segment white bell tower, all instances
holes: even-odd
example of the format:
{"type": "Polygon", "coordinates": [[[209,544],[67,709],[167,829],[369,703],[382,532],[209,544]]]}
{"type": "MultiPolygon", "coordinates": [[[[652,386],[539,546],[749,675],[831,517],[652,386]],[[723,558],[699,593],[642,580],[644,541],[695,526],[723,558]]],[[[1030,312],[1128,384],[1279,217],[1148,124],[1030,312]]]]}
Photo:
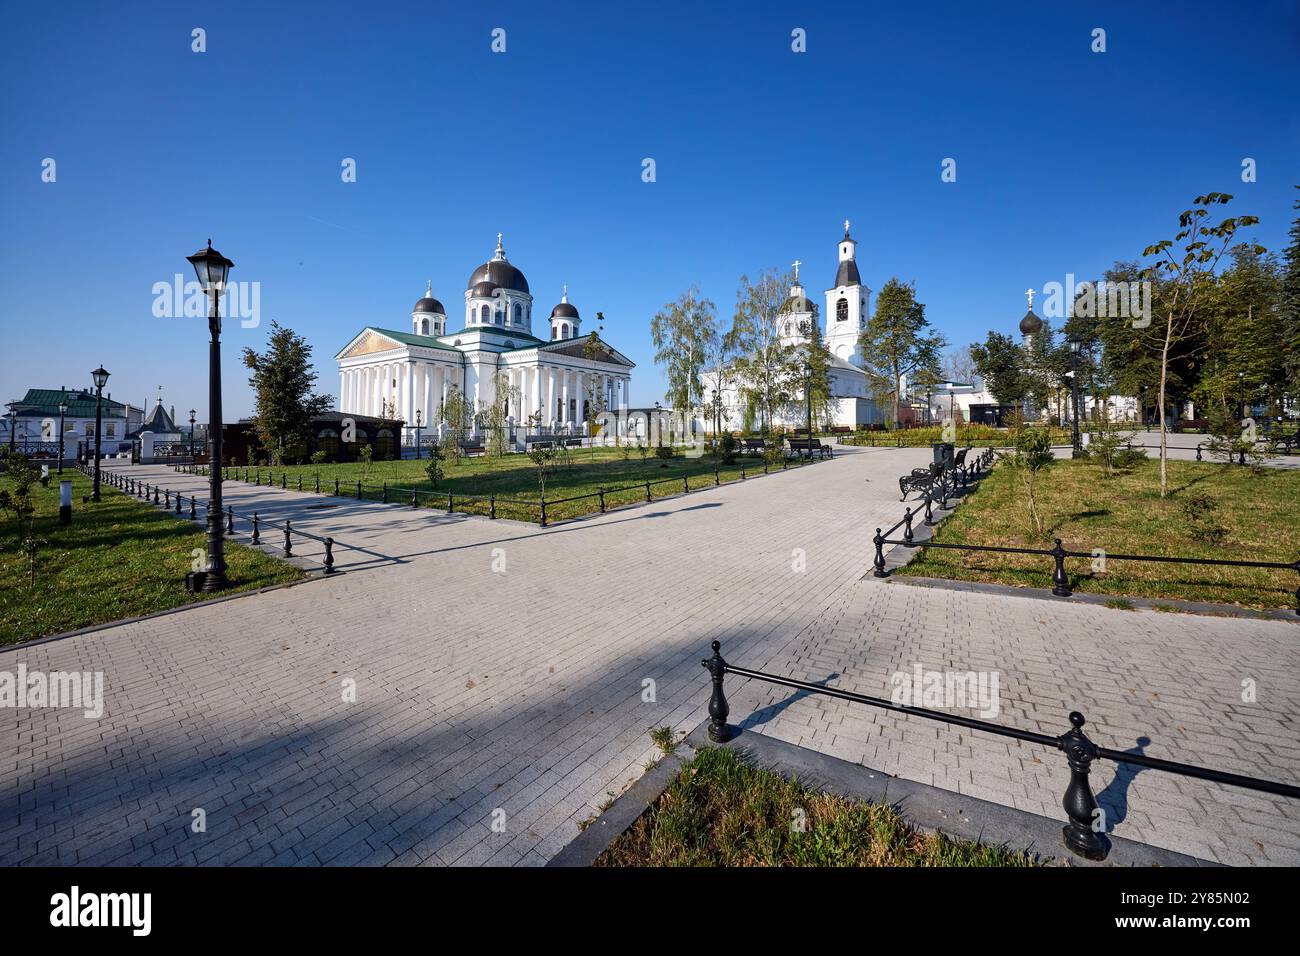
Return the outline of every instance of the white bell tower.
{"type": "Polygon", "coordinates": [[[844,235],[838,245],[838,264],[834,288],[826,290],[826,345],[836,357],[857,365],[862,364],[857,342],[859,334],[866,328],[871,290],[862,284],[856,261],[856,241],[852,239],[849,231],[850,223],[846,218],[844,222],[844,235]]]}

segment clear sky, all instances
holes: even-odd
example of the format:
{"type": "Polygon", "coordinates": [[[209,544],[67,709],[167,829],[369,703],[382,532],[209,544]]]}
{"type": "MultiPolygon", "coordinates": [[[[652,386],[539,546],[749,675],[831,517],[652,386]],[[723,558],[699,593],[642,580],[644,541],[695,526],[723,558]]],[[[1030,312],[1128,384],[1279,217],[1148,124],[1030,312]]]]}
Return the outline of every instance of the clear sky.
{"type": "Polygon", "coordinates": [[[466,279],[505,233],[506,252],[532,285],[535,334],[566,284],[585,321],[604,311],[607,339],[636,362],[631,399],[643,405],[663,396],[647,332],[651,315],[696,282],[729,319],[740,274],[802,260],[804,283],[817,302],[833,279],[841,220],[851,218],[863,280],[876,290],[892,275],[915,282],[933,323],[959,345],[1016,326],[1028,286],[1092,275],[1173,232],[1177,214],[1197,194],[1218,189],[1238,196],[1228,210],[1261,216],[1255,239],[1281,250],[1300,173],[1300,34],[1295,3],[881,3],[735,2],[626,4],[373,2],[2,3],[0,51],[0,402],[29,388],[89,384],[89,370],[104,362],[114,397],[139,404],[163,386],[164,403],[206,414],[206,321],[153,316],[153,284],[192,274],[184,258],[208,238],[237,264],[230,279],[260,282],[262,329],[226,324],[225,417],[252,411],[240,348],[263,345],[271,318],[305,335],[314,347],[323,392],[338,393],[333,355],[365,324],[404,329],[427,280],[460,328],[466,279]],[[344,157],[357,160],[357,183],[340,181],[344,157]],[[206,29],[207,53],[191,52],[193,28],[206,29]],[[1240,181],[1245,157],[1256,159],[1258,182],[1240,181]],[[941,182],[943,159],[957,160],[957,182],[941,182]],[[492,29],[506,30],[506,53],[491,52],[492,29]],[[806,30],[807,53],[791,51],[793,29],[806,30]],[[641,181],[643,158],[655,159],[657,182],[641,181]],[[56,182],[41,182],[43,159],[56,160],[56,182]],[[1106,30],[1106,53],[1091,52],[1096,27],[1106,30]]]}

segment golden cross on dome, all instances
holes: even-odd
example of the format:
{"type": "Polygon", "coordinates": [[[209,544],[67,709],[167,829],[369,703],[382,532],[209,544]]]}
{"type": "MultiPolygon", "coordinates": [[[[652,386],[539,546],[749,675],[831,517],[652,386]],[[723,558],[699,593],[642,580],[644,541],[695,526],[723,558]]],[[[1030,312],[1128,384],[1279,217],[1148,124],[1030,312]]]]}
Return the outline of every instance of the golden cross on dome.
{"type": "Polygon", "coordinates": [[[1033,303],[1033,297],[1036,291],[1031,288],[1029,288],[1026,292],[1028,298],[1029,310],[1032,311],[1033,303]]]}

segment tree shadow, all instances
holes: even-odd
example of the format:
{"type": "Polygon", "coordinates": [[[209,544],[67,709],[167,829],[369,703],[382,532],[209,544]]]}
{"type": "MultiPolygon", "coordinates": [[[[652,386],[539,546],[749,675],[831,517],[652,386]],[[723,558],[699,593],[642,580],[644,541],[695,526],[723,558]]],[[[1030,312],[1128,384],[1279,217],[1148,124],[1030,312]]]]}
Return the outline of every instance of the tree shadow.
{"type": "MultiPolygon", "coordinates": [[[[785,698],[775,703],[759,709],[753,712],[737,725],[741,730],[747,730],[767,723],[774,719],[800,699],[811,696],[811,692],[804,690],[798,690],[785,698]]],[[[824,687],[831,681],[840,677],[840,672],[833,672],[819,681],[810,681],[818,686],[824,687]]]]}

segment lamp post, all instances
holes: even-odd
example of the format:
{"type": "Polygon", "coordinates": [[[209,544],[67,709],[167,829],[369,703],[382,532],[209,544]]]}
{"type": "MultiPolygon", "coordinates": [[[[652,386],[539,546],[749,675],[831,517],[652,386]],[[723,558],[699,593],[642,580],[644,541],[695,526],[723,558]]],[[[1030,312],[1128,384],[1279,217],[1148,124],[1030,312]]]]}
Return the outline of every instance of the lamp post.
{"type": "Polygon", "coordinates": [[[926,406],[925,423],[928,427],[932,422],[931,418],[932,406],[932,386],[927,385],[926,394],[926,406]]]}
{"type": "Polygon", "coordinates": [[[1078,371],[1080,356],[1081,343],[1078,339],[1070,338],[1067,342],[1070,354],[1070,369],[1072,404],[1073,408],[1072,419],[1072,458],[1082,458],[1079,424],[1079,404],[1078,371]]]}
{"type": "Polygon", "coordinates": [[[1239,396],[1240,412],[1239,419],[1244,420],[1248,415],[1245,396],[1244,379],[1244,372],[1240,370],[1238,374],[1239,386],[1239,396]]]}
{"type": "Polygon", "coordinates": [[[66,398],[62,397],[57,407],[60,413],[58,436],[58,459],[57,473],[61,475],[63,471],[64,445],[64,433],[65,419],[68,408],[66,398]]]}
{"type": "Polygon", "coordinates": [[[805,384],[805,394],[807,418],[807,436],[809,440],[808,451],[808,455],[811,460],[812,454],[812,449],[811,440],[813,436],[812,423],[812,398],[811,391],[813,370],[810,361],[805,360],[804,367],[806,379],[805,384]]]}
{"type": "Polygon", "coordinates": [[[207,529],[207,559],[202,591],[213,592],[226,586],[226,564],[224,558],[224,531],[222,519],[222,411],[220,349],[221,324],[218,299],[224,290],[229,269],[234,263],[213,249],[210,240],[205,248],[186,258],[194,267],[201,287],[210,298],[209,317],[210,342],[209,355],[209,466],[210,484],[209,501],[206,515],[207,529]]]}
{"type": "Polygon", "coordinates": [[[189,411],[189,422],[191,426],[189,445],[189,454],[192,460],[194,456],[194,442],[195,434],[196,412],[195,408],[189,411]]]}
{"type": "Polygon", "coordinates": [[[16,451],[16,424],[17,414],[12,402],[10,403],[6,415],[9,426],[9,438],[10,454],[13,455],[16,451]]]}
{"type": "Polygon", "coordinates": [[[415,443],[416,449],[416,459],[420,461],[421,455],[421,443],[420,445],[422,422],[422,409],[417,409],[415,415],[415,423],[416,439],[415,443]]]}
{"type": "Polygon", "coordinates": [[[956,426],[955,417],[955,397],[954,384],[950,382],[946,384],[950,397],[950,420],[953,424],[954,430],[956,426]]]}
{"type": "Polygon", "coordinates": [[[95,446],[93,476],[92,501],[98,503],[101,499],[100,487],[101,479],[101,467],[100,462],[101,452],[102,410],[102,390],[111,374],[101,366],[91,372],[96,391],[95,446]]]}

